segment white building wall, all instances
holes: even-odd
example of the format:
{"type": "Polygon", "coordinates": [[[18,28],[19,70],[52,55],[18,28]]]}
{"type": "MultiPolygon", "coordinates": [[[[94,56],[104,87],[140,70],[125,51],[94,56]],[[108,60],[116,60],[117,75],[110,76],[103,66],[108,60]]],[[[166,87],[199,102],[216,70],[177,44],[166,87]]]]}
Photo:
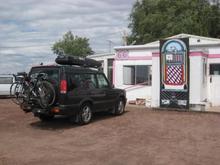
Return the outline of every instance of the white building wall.
{"type": "Polygon", "coordinates": [[[213,47],[215,48],[210,48],[209,50],[209,54],[220,54],[220,47],[213,47]]]}
{"type": "Polygon", "coordinates": [[[190,58],[190,93],[189,91],[190,99],[190,104],[201,104],[202,98],[202,90],[201,90],[203,87],[202,82],[203,84],[203,72],[202,57],[200,56],[191,57],[190,58]]]}
{"type": "Polygon", "coordinates": [[[158,57],[153,57],[152,60],[152,92],[151,90],[152,95],[151,106],[154,107],[159,107],[160,105],[160,58],[158,57]]]}
{"type": "Polygon", "coordinates": [[[129,53],[129,57],[151,57],[152,56],[152,52],[148,51],[141,49],[143,50],[130,50],[129,53]]]}

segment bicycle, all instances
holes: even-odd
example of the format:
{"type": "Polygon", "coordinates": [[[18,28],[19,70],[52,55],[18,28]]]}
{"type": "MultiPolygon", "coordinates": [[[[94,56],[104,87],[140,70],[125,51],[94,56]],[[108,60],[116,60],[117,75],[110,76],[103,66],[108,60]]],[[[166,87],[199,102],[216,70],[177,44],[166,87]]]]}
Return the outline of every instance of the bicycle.
{"type": "Polygon", "coordinates": [[[27,84],[29,80],[28,79],[27,73],[23,72],[18,72],[17,75],[13,74],[14,78],[15,78],[15,82],[13,82],[10,88],[10,97],[14,103],[19,105],[23,103],[24,101],[24,87],[29,85],[26,85],[26,82],[27,84]]]}
{"type": "Polygon", "coordinates": [[[56,94],[53,86],[47,79],[47,74],[45,73],[38,73],[32,74],[30,77],[26,76],[28,75],[23,73],[21,74],[16,75],[16,79],[19,75],[20,76],[22,77],[20,81],[16,81],[11,87],[10,92],[14,97],[14,100],[13,100],[16,104],[23,105],[21,104],[35,105],[39,105],[40,107],[45,109],[46,108],[50,107],[54,103],[56,94]]]}

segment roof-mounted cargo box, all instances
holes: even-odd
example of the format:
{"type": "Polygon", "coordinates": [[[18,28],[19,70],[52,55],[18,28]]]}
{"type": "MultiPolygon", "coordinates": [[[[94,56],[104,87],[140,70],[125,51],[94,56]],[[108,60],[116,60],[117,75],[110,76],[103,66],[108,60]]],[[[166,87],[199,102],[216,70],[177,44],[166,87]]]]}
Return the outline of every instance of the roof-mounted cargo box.
{"type": "Polygon", "coordinates": [[[97,68],[101,67],[102,63],[101,65],[101,62],[91,59],[87,58],[83,58],[74,56],[67,56],[61,55],[63,56],[58,56],[55,60],[55,61],[57,64],[66,65],[75,65],[87,67],[97,68]]]}

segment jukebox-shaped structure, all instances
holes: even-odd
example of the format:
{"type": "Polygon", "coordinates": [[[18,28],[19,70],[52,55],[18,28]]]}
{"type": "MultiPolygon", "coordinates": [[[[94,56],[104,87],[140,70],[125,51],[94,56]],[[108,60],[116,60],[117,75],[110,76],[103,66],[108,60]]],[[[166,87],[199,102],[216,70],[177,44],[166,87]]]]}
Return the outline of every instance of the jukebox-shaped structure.
{"type": "Polygon", "coordinates": [[[189,51],[189,39],[187,38],[183,38],[179,39],[175,39],[161,40],[160,43],[160,107],[182,108],[188,108],[189,106],[189,55],[188,57],[189,51]]]}

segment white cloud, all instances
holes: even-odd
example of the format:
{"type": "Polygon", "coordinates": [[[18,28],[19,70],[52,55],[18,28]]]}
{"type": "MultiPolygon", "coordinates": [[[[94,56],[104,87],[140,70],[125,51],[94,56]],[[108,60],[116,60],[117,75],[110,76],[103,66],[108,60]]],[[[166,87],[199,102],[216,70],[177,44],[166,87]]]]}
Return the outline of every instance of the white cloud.
{"type": "Polygon", "coordinates": [[[51,47],[54,42],[61,38],[64,33],[70,30],[76,35],[89,38],[90,39],[90,43],[94,51],[99,52],[108,51],[108,40],[112,40],[114,45],[121,45],[121,32],[125,29],[127,29],[129,14],[133,4],[137,0],[83,0],[85,1],[77,0],[29,0],[6,0],[8,1],[0,0],[0,73],[13,72],[20,70],[24,70],[27,66],[31,66],[33,62],[38,63],[43,60],[48,62],[54,60],[55,55],[52,55],[51,47]],[[7,63],[9,69],[4,69],[7,63]]]}
{"type": "Polygon", "coordinates": [[[16,50],[8,49],[3,49],[1,52],[1,54],[9,54],[7,55],[12,54],[16,54],[16,50]]]}

